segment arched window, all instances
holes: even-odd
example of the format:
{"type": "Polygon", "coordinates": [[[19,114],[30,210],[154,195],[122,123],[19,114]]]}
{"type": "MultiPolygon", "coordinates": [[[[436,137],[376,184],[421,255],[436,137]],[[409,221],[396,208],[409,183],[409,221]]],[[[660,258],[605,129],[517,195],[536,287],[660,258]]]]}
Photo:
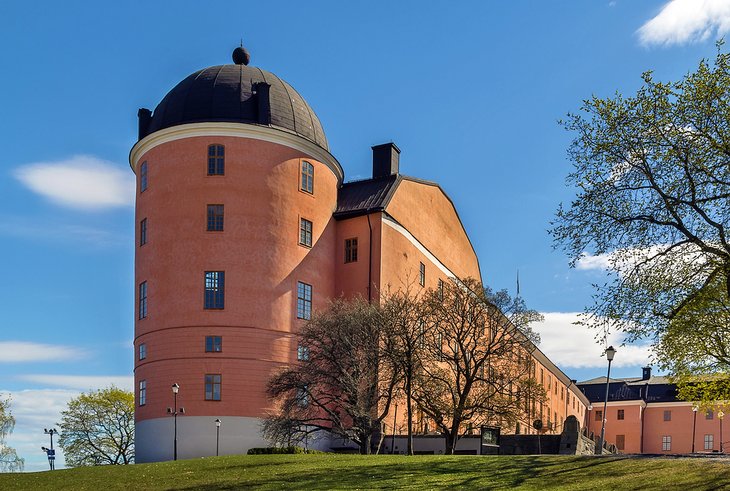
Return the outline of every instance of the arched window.
{"type": "Polygon", "coordinates": [[[301,170],[301,190],[311,194],[313,193],[314,168],[312,164],[306,161],[302,161],[301,170]]]}
{"type": "Polygon", "coordinates": [[[224,175],[225,167],[225,150],[223,145],[218,144],[214,144],[208,146],[208,175],[224,175]]]}

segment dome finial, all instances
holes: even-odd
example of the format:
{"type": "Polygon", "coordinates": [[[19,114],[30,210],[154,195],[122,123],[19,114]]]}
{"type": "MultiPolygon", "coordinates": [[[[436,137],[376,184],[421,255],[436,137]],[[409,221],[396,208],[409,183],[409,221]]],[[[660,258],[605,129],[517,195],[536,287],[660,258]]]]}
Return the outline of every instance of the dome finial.
{"type": "Polygon", "coordinates": [[[250,59],[250,55],[247,50],[243,46],[241,38],[241,43],[239,47],[235,48],[232,54],[232,58],[234,63],[238,65],[248,65],[250,59]]]}

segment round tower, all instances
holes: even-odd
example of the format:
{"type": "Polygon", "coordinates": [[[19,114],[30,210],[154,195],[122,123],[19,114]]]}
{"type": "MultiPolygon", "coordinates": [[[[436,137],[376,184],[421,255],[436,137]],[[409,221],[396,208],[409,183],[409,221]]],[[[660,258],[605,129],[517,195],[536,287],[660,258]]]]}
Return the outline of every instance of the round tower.
{"type": "Polygon", "coordinates": [[[171,90],[153,111],[139,109],[139,139],[130,152],[130,164],[137,177],[135,264],[135,314],[136,460],[143,462],[216,455],[216,419],[220,419],[219,454],[244,453],[250,447],[266,445],[260,436],[260,418],[270,406],[264,389],[270,376],[280,365],[297,361],[297,330],[316,307],[335,295],[335,225],[332,216],[344,172],[329,151],[326,138],[315,112],[291,86],[272,73],[248,65],[249,55],[242,47],[234,51],[232,64],[210,67],[191,74],[171,90]]]}

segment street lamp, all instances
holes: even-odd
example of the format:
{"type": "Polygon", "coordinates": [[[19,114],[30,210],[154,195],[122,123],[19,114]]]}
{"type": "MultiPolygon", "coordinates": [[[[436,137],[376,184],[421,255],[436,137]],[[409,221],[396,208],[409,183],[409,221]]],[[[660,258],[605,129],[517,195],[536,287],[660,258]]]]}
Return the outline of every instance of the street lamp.
{"type": "Polygon", "coordinates": [[[717,416],[719,419],[720,417],[720,453],[724,453],[724,451],[722,445],[722,419],[724,415],[726,414],[721,411],[718,411],[717,416]]]}
{"type": "Polygon", "coordinates": [[[613,346],[609,346],[605,351],[606,356],[608,361],[608,367],[606,383],[606,388],[604,402],[604,407],[602,417],[602,423],[601,434],[599,442],[599,446],[595,453],[602,454],[605,436],[605,427],[607,416],[606,412],[607,408],[607,404],[609,392],[610,374],[611,363],[615,355],[617,350],[613,346]]]}
{"type": "Polygon", "coordinates": [[[53,435],[59,433],[55,428],[47,429],[44,428],[44,433],[50,436],[50,449],[43,447],[41,447],[43,451],[45,451],[47,455],[49,463],[50,470],[55,470],[55,451],[53,447],[53,435]]]}
{"type": "Polygon", "coordinates": [[[216,456],[219,456],[219,435],[221,423],[221,421],[218,417],[215,421],[216,431],[216,456]]]}
{"type": "Polygon", "coordinates": [[[177,458],[177,417],[178,413],[184,414],[184,408],[180,408],[180,411],[178,411],[177,402],[177,397],[179,390],[180,386],[175,382],[172,386],[172,390],[174,398],[174,408],[167,408],[168,412],[172,414],[174,419],[174,447],[173,458],[176,462],[177,458]]]}
{"type": "Polygon", "coordinates": [[[696,423],[698,408],[697,406],[693,406],[692,410],[694,414],[693,421],[693,428],[691,452],[695,454],[695,445],[696,427],[696,423]]]}

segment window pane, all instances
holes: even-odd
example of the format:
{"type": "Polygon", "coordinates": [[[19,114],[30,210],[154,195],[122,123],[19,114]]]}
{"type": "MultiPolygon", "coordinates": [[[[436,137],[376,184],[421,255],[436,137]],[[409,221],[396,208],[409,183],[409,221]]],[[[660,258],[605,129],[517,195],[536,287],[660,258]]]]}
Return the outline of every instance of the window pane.
{"type": "Polygon", "coordinates": [[[208,204],[207,207],[207,231],[224,231],[224,205],[220,204],[208,204]]]}
{"type": "Polygon", "coordinates": [[[303,160],[301,170],[301,190],[309,193],[313,193],[313,184],[314,168],[312,164],[303,160]]]}
{"type": "Polygon", "coordinates": [[[223,145],[210,145],[208,148],[208,175],[224,175],[224,155],[225,153],[223,145]]]}
{"type": "Polygon", "coordinates": [[[309,320],[311,316],[312,286],[298,281],[297,288],[297,318],[302,319],[309,320]]]}
{"type": "Polygon", "coordinates": [[[139,284],[139,306],[138,308],[139,312],[139,319],[144,319],[147,315],[147,285],[146,281],[139,284]]]}
{"type": "Polygon", "coordinates": [[[144,192],[148,186],[148,165],[146,161],[140,165],[140,192],[144,192]]]}
{"type": "Polygon", "coordinates": [[[224,277],[225,273],[222,271],[209,271],[205,273],[205,284],[204,307],[206,309],[224,309],[224,277]]]}

